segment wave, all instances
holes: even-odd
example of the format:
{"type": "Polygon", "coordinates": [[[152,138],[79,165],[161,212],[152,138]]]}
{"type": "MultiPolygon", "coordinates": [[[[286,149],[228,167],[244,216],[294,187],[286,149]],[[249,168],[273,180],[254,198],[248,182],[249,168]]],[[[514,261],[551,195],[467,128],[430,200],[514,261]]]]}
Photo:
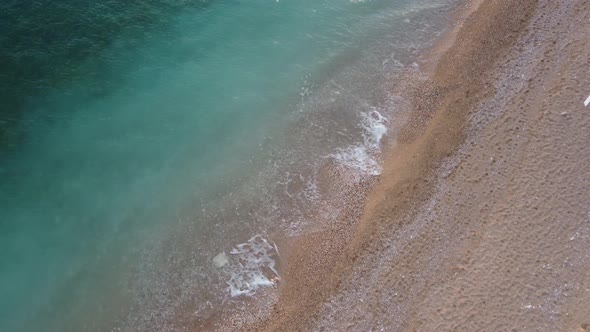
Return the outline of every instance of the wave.
{"type": "Polygon", "coordinates": [[[362,142],[354,144],[344,148],[337,149],[337,152],[328,156],[335,160],[339,166],[345,169],[355,171],[362,176],[376,176],[381,174],[381,166],[379,162],[379,155],[381,151],[381,141],[388,131],[387,125],[388,121],[382,114],[375,110],[368,112],[360,113],[361,120],[359,125],[362,131],[362,142]]]}
{"type": "Polygon", "coordinates": [[[228,284],[227,290],[231,297],[244,296],[250,296],[255,294],[257,289],[261,287],[269,287],[274,286],[280,277],[276,269],[276,262],[275,258],[279,255],[276,245],[272,245],[261,235],[256,235],[244,243],[238,245],[230,252],[231,256],[224,261],[218,258],[226,255],[224,254],[219,255],[213,260],[222,261],[226,272],[228,276],[227,284],[228,284]]]}

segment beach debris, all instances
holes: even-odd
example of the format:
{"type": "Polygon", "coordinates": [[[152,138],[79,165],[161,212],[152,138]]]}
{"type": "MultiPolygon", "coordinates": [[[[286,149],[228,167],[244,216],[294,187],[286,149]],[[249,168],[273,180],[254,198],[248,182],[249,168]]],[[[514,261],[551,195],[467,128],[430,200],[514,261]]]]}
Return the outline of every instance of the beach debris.
{"type": "Polygon", "coordinates": [[[220,253],[212,259],[214,265],[218,268],[220,268],[228,264],[229,262],[227,255],[226,256],[225,252],[221,252],[223,253],[220,253]]]}
{"type": "Polygon", "coordinates": [[[273,242],[273,245],[275,250],[278,257],[280,258],[280,254],[277,246],[275,242],[273,242]]]}
{"type": "Polygon", "coordinates": [[[586,108],[590,103],[590,96],[585,100],[584,105],[586,108]]]}

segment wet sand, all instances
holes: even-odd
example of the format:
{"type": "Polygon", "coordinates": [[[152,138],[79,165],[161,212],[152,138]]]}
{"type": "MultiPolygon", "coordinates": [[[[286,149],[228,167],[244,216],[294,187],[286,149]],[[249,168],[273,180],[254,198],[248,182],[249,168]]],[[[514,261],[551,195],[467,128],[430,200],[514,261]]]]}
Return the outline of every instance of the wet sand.
{"type": "Polygon", "coordinates": [[[277,303],[265,318],[249,325],[249,330],[270,331],[568,331],[590,331],[590,127],[590,108],[583,105],[590,92],[590,0],[478,0],[466,2],[456,13],[456,27],[420,60],[421,70],[409,70],[406,78],[392,89],[409,103],[408,114],[388,155],[382,174],[364,206],[351,205],[342,222],[297,238],[290,243],[277,303]]]}

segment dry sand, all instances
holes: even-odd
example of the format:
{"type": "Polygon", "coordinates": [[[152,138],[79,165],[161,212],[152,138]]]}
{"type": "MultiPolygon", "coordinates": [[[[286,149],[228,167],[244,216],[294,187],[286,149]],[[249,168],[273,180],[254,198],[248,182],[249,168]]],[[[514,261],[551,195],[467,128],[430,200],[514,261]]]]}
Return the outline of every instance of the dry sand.
{"type": "Polygon", "coordinates": [[[583,105],[590,92],[590,0],[481,0],[468,2],[457,15],[457,26],[422,61],[423,72],[408,72],[408,79],[394,87],[414,108],[387,160],[382,174],[365,207],[350,209],[351,221],[297,238],[290,248],[278,300],[269,318],[250,325],[251,330],[288,331],[318,330],[340,331],[590,331],[590,108],[583,105]]]}

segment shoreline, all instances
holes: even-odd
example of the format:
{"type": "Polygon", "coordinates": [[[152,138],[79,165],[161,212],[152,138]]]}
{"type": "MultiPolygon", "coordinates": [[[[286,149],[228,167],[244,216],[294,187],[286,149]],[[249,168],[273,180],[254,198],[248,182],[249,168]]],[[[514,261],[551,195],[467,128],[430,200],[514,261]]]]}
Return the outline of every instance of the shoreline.
{"type": "MultiPolygon", "coordinates": [[[[484,234],[490,227],[487,200],[496,195],[481,184],[482,160],[471,162],[476,154],[495,153],[486,163],[505,169],[500,174],[505,176],[508,170],[516,171],[521,164],[502,164],[503,153],[522,163],[517,157],[521,151],[502,151],[502,147],[481,140],[480,133],[489,130],[494,139],[501,125],[519,123],[507,113],[515,111],[514,100],[530,94],[529,90],[519,90],[523,95],[505,93],[511,84],[516,86],[524,76],[515,80],[506,68],[528,55],[522,49],[541,48],[549,44],[535,44],[535,38],[556,29],[563,33],[571,32],[555,23],[568,17],[561,11],[554,22],[544,23],[543,16],[552,14],[551,7],[575,8],[584,5],[581,0],[566,4],[553,4],[543,0],[502,0],[486,2],[475,0],[460,6],[456,28],[442,36],[422,61],[428,61],[417,83],[396,87],[412,106],[408,121],[399,131],[395,146],[388,152],[382,173],[365,206],[354,211],[360,220],[335,226],[294,239],[290,249],[277,303],[268,317],[249,326],[250,330],[362,329],[423,330],[444,326],[451,329],[492,327],[481,322],[495,323],[496,329],[506,328],[506,324],[519,325],[520,319],[505,323],[494,315],[508,310],[500,306],[492,307],[485,302],[502,303],[492,292],[482,298],[485,311],[478,311],[471,298],[461,293],[468,287],[448,288],[462,275],[478,272],[488,262],[471,258],[484,248],[493,252],[495,247],[486,246],[484,234]],[[488,103],[512,110],[503,112],[486,109],[488,103]],[[475,146],[483,146],[482,151],[468,151],[475,146]],[[509,119],[497,124],[502,115],[509,119]],[[472,319],[476,315],[490,319],[472,319]],[[441,303],[439,308],[429,303],[441,303]],[[431,215],[436,210],[440,216],[431,215]]],[[[584,329],[587,323],[579,319],[587,312],[578,307],[578,321],[572,320],[568,327],[584,329]]],[[[486,285],[465,276],[466,285],[479,284],[471,290],[475,297],[486,285]]],[[[497,192],[514,193],[505,180],[496,186],[497,192]]],[[[534,253],[529,257],[512,252],[513,261],[534,259],[534,253]]],[[[484,172],[492,185],[501,175],[484,172]]],[[[531,160],[537,171],[553,165],[534,165],[537,160],[531,160]]],[[[514,202],[508,201],[503,211],[512,211],[514,202]]],[[[581,275],[580,283],[590,286],[588,278],[581,275]]],[[[580,228],[584,226],[582,217],[575,220],[580,228]]],[[[506,136],[514,134],[513,129],[500,133],[506,136]]],[[[583,181],[588,174],[583,171],[578,175],[583,181]]],[[[563,57],[557,56],[552,60],[559,64],[563,57]]],[[[588,271],[587,260],[580,264],[588,271]]],[[[505,283],[514,280],[497,277],[505,283]]]]}
{"type": "MultiPolygon", "coordinates": [[[[340,204],[349,204],[346,179],[335,184],[331,175],[356,176],[367,169],[374,174],[379,156],[375,142],[381,138],[381,109],[389,110],[389,75],[410,64],[416,49],[430,42],[438,29],[440,12],[446,12],[456,0],[403,0],[386,3],[327,2],[310,6],[300,3],[213,6],[209,11],[191,10],[177,17],[164,10],[162,17],[174,18],[174,26],[155,25],[149,41],[134,41],[134,48],[118,47],[132,40],[123,34],[118,45],[104,49],[104,76],[94,77],[93,65],[78,68],[92,79],[78,79],[31,96],[31,104],[45,104],[56,118],[55,126],[31,122],[31,145],[8,160],[6,193],[22,193],[6,197],[11,208],[3,213],[13,230],[26,241],[3,241],[7,250],[24,254],[6,262],[12,276],[31,286],[21,290],[4,283],[11,296],[1,304],[10,306],[10,325],[26,325],[22,330],[36,330],[39,326],[52,330],[145,330],[172,331],[191,327],[262,289],[266,292],[274,276],[268,260],[260,265],[244,249],[256,234],[280,242],[279,234],[296,235],[316,218],[313,213],[321,203],[325,221],[337,223],[340,204]],[[97,98],[67,92],[92,90],[93,82],[105,88],[97,98]],[[244,30],[236,35],[225,20],[232,16],[244,30]],[[111,71],[122,78],[119,89],[110,90],[111,71]],[[120,67],[122,57],[134,57],[133,65],[120,67]],[[229,262],[220,269],[214,258],[226,256],[229,262]],[[34,277],[45,270],[55,271],[50,279],[34,277]],[[29,247],[39,236],[48,247],[29,247]],[[192,27],[208,26],[208,32],[195,34],[192,27]],[[318,168],[328,169],[327,175],[317,180],[318,168]],[[59,227],[44,221],[55,216],[59,227]],[[251,13],[262,13],[262,21],[253,19],[251,13]],[[32,304],[46,302],[51,304],[34,309],[32,304]],[[81,105],[86,111],[72,112],[81,105]],[[143,74],[154,79],[141,80],[143,74]]],[[[257,248],[273,258],[272,249],[259,243],[257,248]]],[[[95,28],[105,22],[97,19],[95,28]]]]}

